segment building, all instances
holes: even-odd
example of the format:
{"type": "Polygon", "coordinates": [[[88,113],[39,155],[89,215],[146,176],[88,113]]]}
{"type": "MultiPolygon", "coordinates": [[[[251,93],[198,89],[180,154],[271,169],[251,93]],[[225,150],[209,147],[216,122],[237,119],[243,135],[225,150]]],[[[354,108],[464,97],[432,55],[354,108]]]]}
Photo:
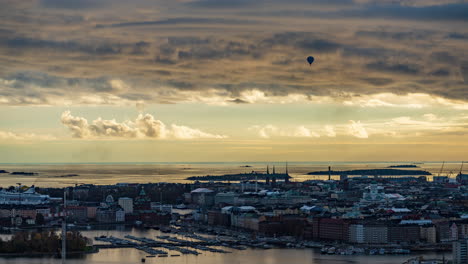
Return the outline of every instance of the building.
{"type": "Polygon", "coordinates": [[[453,263],[456,264],[464,264],[468,263],[468,258],[467,254],[468,246],[468,239],[465,239],[454,242],[453,243],[452,251],[453,259],[453,263]]]}
{"type": "Polygon", "coordinates": [[[354,224],[349,226],[349,242],[354,243],[364,243],[364,226],[361,224],[354,224]]]}
{"type": "Polygon", "coordinates": [[[173,206],[171,205],[165,205],[158,202],[151,202],[151,210],[153,210],[157,211],[171,214],[172,212],[173,206]]]}
{"type": "Polygon", "coordinates": [[[213,205],[215,201],[215,194],[212,190],[204,188],[199,188],[194,190],[190,192],[192,203],[193,203],[203,207],[208,207],[213,205]]]}
{"type": "Polygon", "coordinates": [[[231,221],[231,217],[230,214],[223,213],[220,211],[214,210],[210,210],[212,211],[208,211],[207,215],[208,219],[208,225],[212,225],[212,226],[216,225],[225,226],[230,226],[231,224],[230,219],[231,221]]]}
{"type": "Polygon", "coordinates": [[[125,218],[126,212],[122,209],[117,209],[115,213],[115,222],[125,222],[125,218]]]}
{"type": "Polygon", "coordinates": [[[134,206],[134,210],[150,210],[151,208],[151,204],[150,206],[151,200],[147,195],[142,185],[140,192],[139,191],[139,196],[135,198],[134,206]]]}
{"type": "Polygon", "coordinates": [[[233,192],[228,192],[226,193],[217,193],[214,198],[215,201],[213,202],[217,205],[219,204],[236,205],[237,203],[237,199],[239,196],[239,195],[233,192]]]}
{"type": "Polygon", "coordinates": [[[388,242],[388,230],[387,226],[383,225],[365,225],[364,230],[364,243],[375,244],[384,244],[388,242]]]}
{"type": "Polygon", "coordinates": [[[420,236],[421,240],[425,241],[428,243],[436,243],[437,241],[437,234],[436,229],[434,225],[429,225],[425,226],[421,226],[420,229],[420,236]]]}
{"type": "MultiPolygon", "coordinates": [[[[415,243],[421,240],[421,230],[420,226],[416,225],[391,225],[389,226],[388,227],[388,242],[391,243],[400,243],[402,242],[415,243]]],[[[430,236],[434,235],[436,234],[433,234],[429,233],[430,236]]],[[[434,238],[430,237],[430,239],[434,238]]]]}
{"type": "Polygon", "coordinates": [[[92,219],[96,219],[96,215],[98,207],[99,206],[89,206],[91,205],[87,206],[87,214],[88,218],[92,219]]]}
{"type": "Polygon", "coordinates": [[[100,223],[112,223],[116,222],[116,211],[110,208],[105,208],[101,207],[97,209],[96,214],[96,221],[100,223]]]}
{"type": "Polygon", "coordinates": [[[323,218],[319,220],[317,224],[314,220],[314,225],[317,225],[319,239],[327,240],[340,241],[348,241],[349,231],[349,224],[342,219],[323,218]]]}
{"type": "Polygon", "coordinates": [[[88,212],[87,207],[83,206],[67,206],[66,210],[67,212],[67,218],[73,221],[81,222],[85,222],[87,220],[88,216],[88,212]]]}
{"type": "Polygon", "coordinates": [[[449,181],[449,177],[447,176],[433,176],[433,182],[438,183],[448,183],[449,181]]]}
{"type": "Polygon", "coordinates": [[[129,214],[133,213],[133,198],[123,197],[118,199],[118,203],[123,209],[125,213],[125,214],[129,214]]]}

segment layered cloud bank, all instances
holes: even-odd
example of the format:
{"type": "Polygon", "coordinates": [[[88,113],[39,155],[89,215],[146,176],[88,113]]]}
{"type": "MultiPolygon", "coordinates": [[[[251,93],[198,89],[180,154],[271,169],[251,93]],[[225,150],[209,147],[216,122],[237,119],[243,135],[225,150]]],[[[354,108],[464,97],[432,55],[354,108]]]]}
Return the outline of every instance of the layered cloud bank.
{"type": "MultiPolygon", "coordinates": [[[[2,21],[0,32],[0,105],[107,105],[197,102],[212,104],[255,103],[287,103],[327,101],[373,106],[393,106],[414,94],[423,95],[433,103],[438,100],[459,105],[468,103],[468,3],[464,1],[407,0],[403,1],[370,0],[308,1],[250,0],[138,1],[67,1],[43,0],[39,1],[4,1],[0,14],[2,21]],[[304,59],[309,55],[315,56],[316,62],[310,68],[304,59]],[[390,95],[394,100],[389,101],[379,95],[390,95]]],[[[420,105],[409,101],[405,106],[420,105]]]]}
{"type": "Polygon", "coordinates": [[[72,116],[70,111],[64,111],[61,117],[61,121],[70,131],[75,138],[88,139],[110,138],[137,139],[220,139],[227,138],[227,136],[207,133],[200,130],[185,126],[181,126],[173,124],[167,126],[161,121],[155,119],[151,114],[140,114],[134,121],[125,121],[120,123],[115,120],[106,120],[99,118],[89,123],[86,118],[72,116]]]}

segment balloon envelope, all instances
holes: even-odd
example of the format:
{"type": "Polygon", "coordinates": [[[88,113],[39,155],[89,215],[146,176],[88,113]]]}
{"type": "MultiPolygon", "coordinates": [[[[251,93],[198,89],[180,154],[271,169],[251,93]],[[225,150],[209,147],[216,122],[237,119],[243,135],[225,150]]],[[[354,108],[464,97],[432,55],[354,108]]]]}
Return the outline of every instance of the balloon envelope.
{"type": "Polygon", "coordinates": [[[310,65],[314,62],[314,57],[310,56],[306,58],[308,59],[307,60],[310,65]]]}

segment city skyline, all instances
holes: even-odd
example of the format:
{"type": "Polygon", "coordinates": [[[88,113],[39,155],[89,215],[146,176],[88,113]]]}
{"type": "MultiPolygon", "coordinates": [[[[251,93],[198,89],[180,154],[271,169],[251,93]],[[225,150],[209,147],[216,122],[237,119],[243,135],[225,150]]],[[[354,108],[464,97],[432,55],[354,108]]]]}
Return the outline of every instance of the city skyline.
{"type": "Polygon", "coordinates": [[[353,0],[318,1],[236,0],[125,1],[72,1],[40,0],[34,1],[2,1],[0,35],[0,157],[1,163],[58,162],[128,162],[319,161],[422,161],[463,160],[468,153],[468,39],[467,22],[468,2],[461,0],[434,1],[418,0],[401,1],[353,0]],[[306,60],[311,55],[316,58],[310,67],[306,60]]]}

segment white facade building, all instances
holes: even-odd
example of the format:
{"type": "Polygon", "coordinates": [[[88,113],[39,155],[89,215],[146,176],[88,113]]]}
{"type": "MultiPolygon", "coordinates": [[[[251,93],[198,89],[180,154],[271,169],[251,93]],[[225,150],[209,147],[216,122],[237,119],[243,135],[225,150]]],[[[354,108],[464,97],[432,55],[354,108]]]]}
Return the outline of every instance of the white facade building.
{"type": "Polygon", "coordinates": [[[118,199],[118,203],[123,209],[125,213],[125,214],[129,214],[133,213],[133,198],[123,197],[118,199]]]}

